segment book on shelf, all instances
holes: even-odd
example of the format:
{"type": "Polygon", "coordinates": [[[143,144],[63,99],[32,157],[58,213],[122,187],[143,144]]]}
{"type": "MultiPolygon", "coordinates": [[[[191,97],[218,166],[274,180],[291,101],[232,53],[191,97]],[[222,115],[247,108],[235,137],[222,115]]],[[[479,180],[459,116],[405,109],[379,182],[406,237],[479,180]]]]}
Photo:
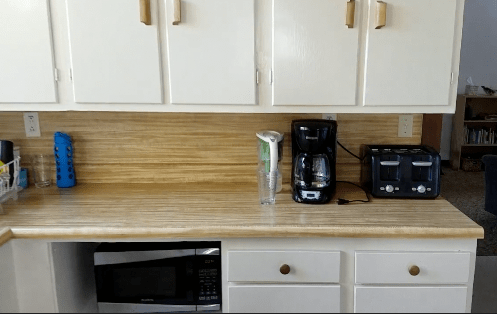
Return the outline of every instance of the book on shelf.
{"type": "Polygon", "coordinates": [[[478,128],[469,128],[466,126],[464,126],[464,144],[481,145],[493,145],[497,143],[496,132],[491,128],[480,127],[478,128]]]}

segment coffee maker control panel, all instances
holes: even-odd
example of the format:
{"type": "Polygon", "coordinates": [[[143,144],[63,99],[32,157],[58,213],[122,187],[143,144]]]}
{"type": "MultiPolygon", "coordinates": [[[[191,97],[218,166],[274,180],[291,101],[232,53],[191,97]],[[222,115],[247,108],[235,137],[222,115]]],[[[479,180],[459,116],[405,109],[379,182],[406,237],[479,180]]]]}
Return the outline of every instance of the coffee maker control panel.
{"type": "Polygon", "coordinates": [[[301,191],[301,193],[302,199],[307,200],[317,200],[320,198],[321,194],[321,192],[319,191],[301,191]]]}

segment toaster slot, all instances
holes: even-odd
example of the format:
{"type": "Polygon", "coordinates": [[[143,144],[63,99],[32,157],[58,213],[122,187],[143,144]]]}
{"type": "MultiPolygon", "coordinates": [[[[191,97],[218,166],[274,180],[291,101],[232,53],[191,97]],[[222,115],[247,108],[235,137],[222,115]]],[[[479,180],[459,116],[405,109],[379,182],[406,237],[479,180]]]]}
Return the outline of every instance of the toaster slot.
{"type": "Polygon", "coordinates": [[[394,160],[381,160],[380,163],[380,180],[383,181],[399,181],[399,172],[400,160],[397,159],[399,158],[391,158],[394,160]]]}
{"type": "Polygon", "coordinates": [[[412,180],[415,182],[425,182],[432,181],[432,173],[433,161],[431,156],[428,156],[421,158],[418,160],[413,160],[412,163],[412,180]]]}

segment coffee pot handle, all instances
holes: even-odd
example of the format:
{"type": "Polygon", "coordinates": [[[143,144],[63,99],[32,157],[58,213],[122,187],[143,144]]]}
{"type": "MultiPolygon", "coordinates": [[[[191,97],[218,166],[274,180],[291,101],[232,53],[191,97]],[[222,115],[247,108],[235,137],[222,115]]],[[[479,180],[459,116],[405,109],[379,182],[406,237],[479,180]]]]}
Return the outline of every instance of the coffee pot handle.
{"type": "Polygon", "coordinates": [[[304,165],[303,170],[302,177],[304,182],[306,186],[306,188],[308,188],[312,187],[313,177],[313,157],[311,156],[305,156],[302,161],[304,165]]]}

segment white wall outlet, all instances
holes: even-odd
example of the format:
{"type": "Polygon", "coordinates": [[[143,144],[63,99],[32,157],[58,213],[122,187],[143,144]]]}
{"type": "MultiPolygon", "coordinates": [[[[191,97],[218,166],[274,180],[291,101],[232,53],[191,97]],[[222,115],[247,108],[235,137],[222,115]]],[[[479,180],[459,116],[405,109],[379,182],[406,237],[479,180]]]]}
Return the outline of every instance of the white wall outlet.
{"type": "Polygon", "coordinates": [[[413,115],[400,115],[399,118],[398,137],[412,137],[413,135],[413,115]]]}
{"type": "Polygon", "coordinates": [[[322,119],[326,120],[330,120],[337,121],[337,114],[330,114],[326,113],[322,115],[322,119]]]}
{"type": "Polygon", "coordinates": [[[24,120],[26,135],[26,137],[30,138],[33,137],[41,137],[38,114],[37,112],[26,112],[28,113],[24,113],[24,120]]]}

